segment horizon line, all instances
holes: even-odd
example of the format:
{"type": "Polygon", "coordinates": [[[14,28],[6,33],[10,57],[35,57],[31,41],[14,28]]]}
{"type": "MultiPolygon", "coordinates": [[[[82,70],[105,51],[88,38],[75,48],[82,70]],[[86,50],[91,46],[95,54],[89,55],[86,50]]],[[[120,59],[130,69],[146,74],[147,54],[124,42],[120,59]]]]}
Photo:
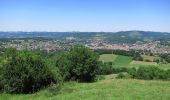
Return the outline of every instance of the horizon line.
{"type": "Polygon", "coordinates": [[[103,33],[101,32],[106,33],[111,33],[124,32],[136,31],[139,32],[155,32],[166,33],[170,33],[170,32],[162,31],[150,31],[146,30],[148,31],[144,30],[125,30],[121,31],[0,31],[1,32],[15,32],[13,33],[18,32],[81,32],[79,33],[83,32],[81,33],[86,32],[87,32],[91,33],[89,32],[94,33],[96,32],[103,33]]]}

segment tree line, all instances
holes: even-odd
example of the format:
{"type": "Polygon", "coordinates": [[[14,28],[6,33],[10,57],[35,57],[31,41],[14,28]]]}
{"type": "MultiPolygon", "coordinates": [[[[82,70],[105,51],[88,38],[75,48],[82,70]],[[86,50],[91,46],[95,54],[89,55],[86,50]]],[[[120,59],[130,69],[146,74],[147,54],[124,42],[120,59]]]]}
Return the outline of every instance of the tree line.
{"type": "Polygon", "coordinates": [[[14,49],[9,49],[5,51],[2,58],[0,68],[0,89],[2,92],[13,93],[33,93],[40,90],[40,89],[45,88],[51,85],[51,84],[55,84],[60,87],[62,85],[63,81],[70,81],[87,82],[91,82],[95,81],[96,73],[96,72],[98,68],[98,60],[99,56],[92,50],[84,46],[80,45],[76,45],[71,48],[67,51],[58,56],[56,60],[56,66],[49,66],[48,62],[44,61],[47,59],[44,59],[40,53],[33,52],[29,51],[18,51],[14,49]]]}
{"type": "MultiPolygon", "coordinates": [[[[88,82],[92,82],[96,81],[96,75],[104,75],[116,73],[121,73],[120,75],[118,76],[122,78],[126,76],[121,72],[126,72],[131,78],[144,79],[166,79],[166,80],[170,78],[170,73],[169,75],[170,70],[164,70],[154,67],[126,68],[120,68],[114,67],[112,66],[112,62],[103,63],[98,61],[99,57],[99,54],[92,50],[84,46],[80,45],[77,45],[72,47],[69,50],[61,52],[55,59],[54,64],[48,64],[50,63],[48,59],[47,59],[44,54],[37,52],[28,51],[24,50],[22,51],[18,51],[15,49],[10,49],[4,50],[4,54],[1,54],[0,67],[0,91],[2,92],[13,93],[24,93],[24,94],[37,92],[38,91],[44,88],[46,88],[54,84],[57,86],[56,90],[59,90],[62,86],[63,82],[67,81],[88,82]]],[[[139,57],[138,53],[135,57],[139,57]]],[[[51,54],[48,56],[51,57],[51,54]]]]}

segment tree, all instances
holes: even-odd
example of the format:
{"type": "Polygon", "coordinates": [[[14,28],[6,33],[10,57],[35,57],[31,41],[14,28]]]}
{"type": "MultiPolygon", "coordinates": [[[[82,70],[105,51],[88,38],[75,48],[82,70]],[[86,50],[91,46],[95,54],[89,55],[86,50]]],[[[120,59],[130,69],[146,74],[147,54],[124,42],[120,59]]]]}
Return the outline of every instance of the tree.
{"type": "Polygon", "coordinates": [[[60,70],[63,77],[64,75],[65,80],[77,80],[81,82],[90,82],[95,80],[96,72],[98,68],[98,59],[99,57],[95,52],[88,48],[84,46],[80,45],[75,45],[77,46],[72,47],[69,51],[63,54],[57,59],[56,65],[60,70]]]}
{"type": "Polygon", "coordinates": [[[160,55],[162,61],[166,60],[165,61],[165,62],[170,63],[170,54],[164,54],[160,55]]]}
{"type": "Polygon", "coordinates": [[[107,62],[103,63],[102,61],[99,61],[99,69],[97,70],[97,74],[100,75],[104,75],[113,74],[113,71],[112,62],[109,62],[105,63],[107,62]]]}
{"type": "Polygon", "coordinates": [[[59,84],[60,81],[59,74],[53,73],[49,68],[45,62],[41,57],[40,55],[27,51],[16,51],[14,56],[13,53],[11,57],[9,53],[7,59],[6,57],[6,61],[3,65],[2,71],[1,74],[1,79],[2,79],[0,83],[2,83],[3,89],[5,92],[12,93],[32,93],[37,91],[41,89],[42,88],[49,86],[52,82],[53,83],[59,84]]]}
{"type": "Polygon", "coordinates": [[[143,59],[139,52],[135,52],[133,56],[133,60],[142,61],[143,61],[143,59]]]}
{"type": "Polygon", "coordinates": [[[167,79],[166,71],[158,68],[159,67],[152,66],[148,66],[150,67],[140,67],[137,69],[137,73],[136,77],[139,79],[153,80],[154,79],[167,79]]]}

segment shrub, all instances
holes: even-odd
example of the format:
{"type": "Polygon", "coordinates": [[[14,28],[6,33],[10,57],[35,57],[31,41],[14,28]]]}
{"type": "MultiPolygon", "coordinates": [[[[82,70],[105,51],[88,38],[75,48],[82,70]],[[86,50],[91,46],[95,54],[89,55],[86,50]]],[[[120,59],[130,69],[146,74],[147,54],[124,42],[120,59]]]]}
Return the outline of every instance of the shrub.
{"type": "Polygon", "coordinates": [[[96,81],[101,80],[105,80],[105,77],[102,75],[97,75],[96,80],[96,81]]]}
{"type": "Polygon", "coordinates": [[[166,74],[167,79],[170,80],[170,69],[168,69],[165,74],[166,74]]]}
{"type": "Polygon", "coordinates": [[[98,60],[99,56],[93,51],[86,47],[81,45],[76,45],[67,52],[63,54],[60,56],[59,57],[56,62],[56,66],[58,67],[61,72],[61,73],[65,80],[76,80],[82,82],[91,82],[95,80],[96,72],[98,68],[98,60]]]}
{"type": "Polygon", "coordinates": [[[127,79],[131,78],[131,75],[127,74],[129,73],[124,73],[123,72],[119,73],[116,77],[116,78],[121,79],[127,79]]]}
{"type": "Polygon", "coordinates": [[[147,59],[143,60],[146,62],[153,62],[151,60],[147,59]]]}
{"type": "Polygon", "coordinates": [[[113,67],[112,70],[113,70],[113,74],[116,74],[122,72],[127,72],[129,68],[125,67],[113,67]]]}
{"type": "Polygon", "coordinates": [[[41,89],[42,88],[49,86],[52,82],[53,83],[59,84],[60,80],[59,76],[60,76],[57,72],[57,74],[52,72],[47,65],[40,56],[34,53],[26,51],[19,51],[15,53],[16,54],[10,57],[8,54],[7,62],[3,65],[2,76],[2,82],[4,91],[10,93],[32,93],[37,91],[41,89]]]}
{"type": "Polygon", "coordinates": [[[122,72],[126,72],[131,73],[131,74],[133,77],[136,76],[136,69],[135,68],[121,67],[115,67],[111,65],[110,65],[107,63],[100,62],[99,67],[99,69],[97,71],[97,75],[104,75],[113,74],[117,74],[122,72]]]}
{"type": "Polygon", "coordinates": [[[1,92],[3,88],[2,79],[2,67],[0,65],[0,92],[1,92]]]}
{"type": "Polygon", "coordinates": [[[137,76],[137,72],[136,68],[129,68],[127,72],[131,75],[132,78],[135,78],[137,76]]]}
{"type": "Polygon", "coordinates": [[[112,74],[113,73],[113,69],[112,65],[110,65],[106,63],[100,63],[99,68],[97,71],[97,74],[100,75],[105,75],[112,74]]]}
{"type": "Polygon", "coordinates": [[[135,52],[132,59],[135,60],[139,61],[143,61],[143,59],[139,52],[135,52]]]}
{"type": "Polygon", "coordinates": [[[113,63],[111,62],[104,62],[104,65],[112,66],[113,63]]]}
{"type": "Polygon", "coordinates": [[[158,68],[158,67],[149,66],[147,67],[139,67],[137,70],[136,76],[135,77],[139,79],[153,80],[154,79],[167,79],[166,71],[158,68]]]}

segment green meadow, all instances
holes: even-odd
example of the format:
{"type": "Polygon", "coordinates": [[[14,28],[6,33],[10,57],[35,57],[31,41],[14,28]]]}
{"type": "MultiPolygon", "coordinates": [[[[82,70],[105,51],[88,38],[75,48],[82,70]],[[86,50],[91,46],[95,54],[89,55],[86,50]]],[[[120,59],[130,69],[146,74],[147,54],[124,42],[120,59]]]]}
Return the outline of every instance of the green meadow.
{"type": "MultiPolygon", "coordinates": [[[[116,79],[117,74],[112,74],[110,75],[103,75],[104,78],[101,80],[96,81],[98,82],[88,83],[68,82],[63,83],[63,85],[60,91],[56,91],[58,90],[54,88],[56,87],[50,87],[42,90],[33,94],[14,94],[0,93],[0,100],[97,100],[147,100],[170,100],[170,94],[169,96],[170,90],[170,81],[154,80],[148,80],[128,79],[116,79]]],[[[169,69],[169,67],[168,67],[170,64],[159,64],[152,62],[136,61],[132,60],[132,57],[110,54],[103,54],[105,55],[100,55],[100,59],[98,60],[105,62],[113,62],[114,65],[120,67],[133,67],[147,66],[149,67],[150,65],[155,66],[159,66],[164,69],[169,69]]],[[[49,64],[53,60],[52,58],[50,61],[49,59],[49,64]]]]}
{"type": "Polygon", "coordinates": [[[114,65],[118,67],[125,67],[131,63],[132,59],[132,57],[124,56],[120,55],[119,54],[113,62],[113,66],[114,65]]]}
{"type": "Polygon", "coordinates": [[[82,83],[72,82],[64,83],[63,87],[59,93],[55,92],[50,92],[49,89],[45,89],[33,94],[17,94],[19,95],[13,94],[14,95],[8,94],[4,94],[6,93],[0,94],[0,100],[97,100],[95,99],[100,100],[170,100],[170,94],[169,96],[170,90],[170,82],[168,81],[158,81],[160,80],[154,81],[139,80],[131,79],[115,79],[115,75],[106,75],[104,80],[102,80],[92,83],[82,83]]]}
{"type": "Polygon", "coordinates": [[[129,65],[132,60],[132,57],[125,56],[112,54],[102,54],[104,55],[100,55],[100,59],[98,60],[105,62],[113,62],[113,65],[120,67],[129,65]]]}
{"type": "Polygon", "coordinates": [[[101,54],[99,60],[105,62],[112,62],[116,59],[118,55],[110,54],[103,54],[102,56],[101,54]]]}
{"type": "Polygon", "coordinates": [[[150,60],[150,62],[142,61],[136,61],[132,60],[132,57],[119,55],[111,54],[102,54],[101,56],[100,54],[100,59],[98,60],[105,62],[113,62],[113,66],[116,67],[133,67],[148,66],[158,66],[159,68],[166,69],[170,69],[170,64],[158,64],[155,62],[152,61],[157,58],[159,57],[151,56],[142,55],[142,56],[144,60],[148,60],[146,59],[150,60]]]}

